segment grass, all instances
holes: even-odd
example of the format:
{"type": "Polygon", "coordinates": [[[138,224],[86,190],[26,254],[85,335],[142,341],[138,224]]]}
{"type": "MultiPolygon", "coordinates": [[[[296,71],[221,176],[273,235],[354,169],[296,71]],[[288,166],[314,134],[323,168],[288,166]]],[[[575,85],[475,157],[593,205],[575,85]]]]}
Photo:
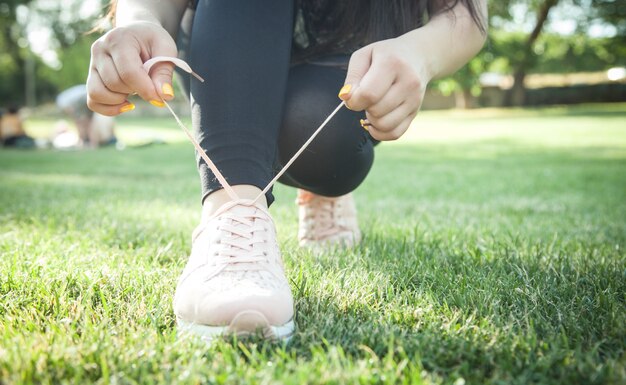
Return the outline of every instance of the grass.
{"type": "MultiPolygon", "coordinates": [[[[624,347],[626,339],[626,111],[624,104],[531,110],[484,110],[465,112],[424,112],[403,140],[378,146],[373,172],[355,194],[365,239],[358,249],[315,256],[296,248],[295,192],[282,186],[276,187],[277,202],[272,208],[296,302],[297,333],[288,346],[260,341],[222,341],[209,348],[195,341],[177,339],[171,305],[174,286],[189,253],[191,232],[199,219],[198,182],[191,145],[185,142],[172,121],[127,118],[120,121],[120,136],[130,143],[152,136],[167,138],[172,144],[118,151],[111,149],[90,152],[0,151],[0,384],[294,383],[531,384],[623,384],[626,380],[624,347]]],[[[30,130],[45,135],[52,122],[43,120],[30,122],[30,130]]]]}

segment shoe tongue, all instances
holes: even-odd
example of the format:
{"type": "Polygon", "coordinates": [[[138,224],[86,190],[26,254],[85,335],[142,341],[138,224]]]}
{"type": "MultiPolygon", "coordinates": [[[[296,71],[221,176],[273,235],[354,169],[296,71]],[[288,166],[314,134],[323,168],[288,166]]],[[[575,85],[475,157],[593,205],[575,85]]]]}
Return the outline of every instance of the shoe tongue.
{"type": "MultiPolygon", "coordinates": [[[[248,201],[240,204],[235,204],[231,207],[226,210],[226,212],[232,215],[248,219],[253,219],[254,224],[259,220],[259,216],[263,211],[261,208],[253,204],[249,204],[248,201]]],[[[246,225],[240,224],[236,226],[244,226],[246,225]]],[[[261,215],[262,217],[265,215],[261,215]]]]}
{"type": "Polygon", "coordinates": [[[236,204],[227,210],[227,212],[238,216],[246,217],[250,217],[255,215],[260,209],[254,205],[250,204],[236,204]]]}

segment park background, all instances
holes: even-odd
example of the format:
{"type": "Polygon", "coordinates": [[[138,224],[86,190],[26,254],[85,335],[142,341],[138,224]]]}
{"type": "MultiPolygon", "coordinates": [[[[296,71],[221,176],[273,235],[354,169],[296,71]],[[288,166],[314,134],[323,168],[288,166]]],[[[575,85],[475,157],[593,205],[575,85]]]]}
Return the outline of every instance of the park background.
{"type": "MultiPolygon", "coordinates": [[[[626,5],[619,1],[603,0],[505,0],[489,2],[489,37],[482,52],[454,76],[431,84],[429,95],[424,105],[425,109],[514,106],[581,103],[588,102],[614,102],[626,100],[624,58],[626,54],[626,5]]],[[[91,44],[100,36],[93,28],[109,28],[108,22],[102,20],[104,6],[101,0],[80,1],[76,0],[55,1],[43,0],[20,1],[13,0],[0,2],[0,105],[15,104],[30,107],[36,107],[52,102],[59,92],[72,86],[85,82],[91,44]]]]}
{"type": "MultiPolygon", "coordinates": [[[[199,189],[192,148],[166,111],[139,101],[137,110],[118,118],[118,135],[128,148],[63,152],[48,150],[25,151],[0,149],[0,383],[334,383],[515,384],[542,383],[620,384],[626,381],[624,346],[626,339],[626,257],[626,7],[623,1],[564,0],[490,1],[489,37],[482,52],[454,76],[432,83],[421,114],[401,141],[379,145],[372,174],[355,194],[365,241],[356,249],[315,255],[299,250],[295,241],[297,218],[293,190],[277,185],[277,202],[272,207],[297,307],[297,332],[289,345],[254,342],[222,341],[210,347],[177,338],[171,304],[174,285],[190,250],[190,234],[199,219],[199,189]]],[[[48,137],[60,115],[53,102],[59,91],[85,81],[90,46],[100,33],[89,33],[106,9],[100,1],[0,1],[0,106],[21,105],[27,131],[37,137],[48,137]]],[[[187,108],[180,97],[175,109],[184,113],[187,108]]]]}

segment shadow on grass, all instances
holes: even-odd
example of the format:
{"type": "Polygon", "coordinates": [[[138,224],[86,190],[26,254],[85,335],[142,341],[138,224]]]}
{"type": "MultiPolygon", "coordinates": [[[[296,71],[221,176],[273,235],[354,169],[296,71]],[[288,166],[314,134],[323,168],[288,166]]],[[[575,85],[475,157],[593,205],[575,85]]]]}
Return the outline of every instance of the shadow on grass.
{"type": "MultiPolygon", "coordinates": [[[[487,245],[468,244],[458,247],[420,232],[396,237],[370,236],[355,253],[319,259],[319,274],[327,272],[341,283],[341,274],[365,272],[368,276],[383,277],[380,285],[368,287],[359,295],[339,294],[337,290],[325,293],[309,281],[316,277],[298,276],[294,289],[297,300],[298,334],[291,345],[298,357],[309,357],[312,346],[340,346],[348,356],[366,358],[373,351],[380,359],[401,349],[410,359],[418,359],[423,368],[439,376],[460,376],[472,383],[484,383],[486,379],[504,380],[512,383],[543,382],[578,383],[601,383],[619,376],[619,361],[624,355],[623,341],[626,336],[623,325],[626,320],[623,311],[626,288],[622,275],[623,256],[615,255],[611,258],[599,251],[584,248],[564,250],[556,244],[540,247],[521,239],[493,240],[487,245]],[[386,255],[398,258],[380,258],[386,255]]],[[[348,287],[342,290],[363,291],[357,287],[348,287]]]]}

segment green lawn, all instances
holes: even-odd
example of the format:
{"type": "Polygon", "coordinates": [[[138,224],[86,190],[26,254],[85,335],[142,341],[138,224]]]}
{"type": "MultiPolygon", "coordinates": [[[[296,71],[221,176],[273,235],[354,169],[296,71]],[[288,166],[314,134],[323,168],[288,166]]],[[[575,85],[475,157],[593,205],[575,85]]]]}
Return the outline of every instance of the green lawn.
{"type": "MultiPolygon", "coordinates": [[[[195,341],[177,340],[171,303],[175,282],[189,255],[191,231],[199,219],[199,188],[191,144],[185,142],[172,119],[121,119],[120,136],[129,142],[162,137],[172,144],[117,150],[74,152],[0,150],[0,384],[53,383],[149,384],[158,383],[269,383],[566,384],[624,384],[626,380],[626,122],[626,104],[531,110],[492,110],[423,113],[403,140],[378,146],[373,172],[356,193],[364,242],[355,251],[316,255],[297,249],[295,192],[282,186],[276,187],[277,202],[272,208],[296,302],[297,332],[290,344],[224,341],[209,347],[195,341]]],[[[29,121],[29,128],[40,135],[50,131],[53,121],[29,121]]]]}

